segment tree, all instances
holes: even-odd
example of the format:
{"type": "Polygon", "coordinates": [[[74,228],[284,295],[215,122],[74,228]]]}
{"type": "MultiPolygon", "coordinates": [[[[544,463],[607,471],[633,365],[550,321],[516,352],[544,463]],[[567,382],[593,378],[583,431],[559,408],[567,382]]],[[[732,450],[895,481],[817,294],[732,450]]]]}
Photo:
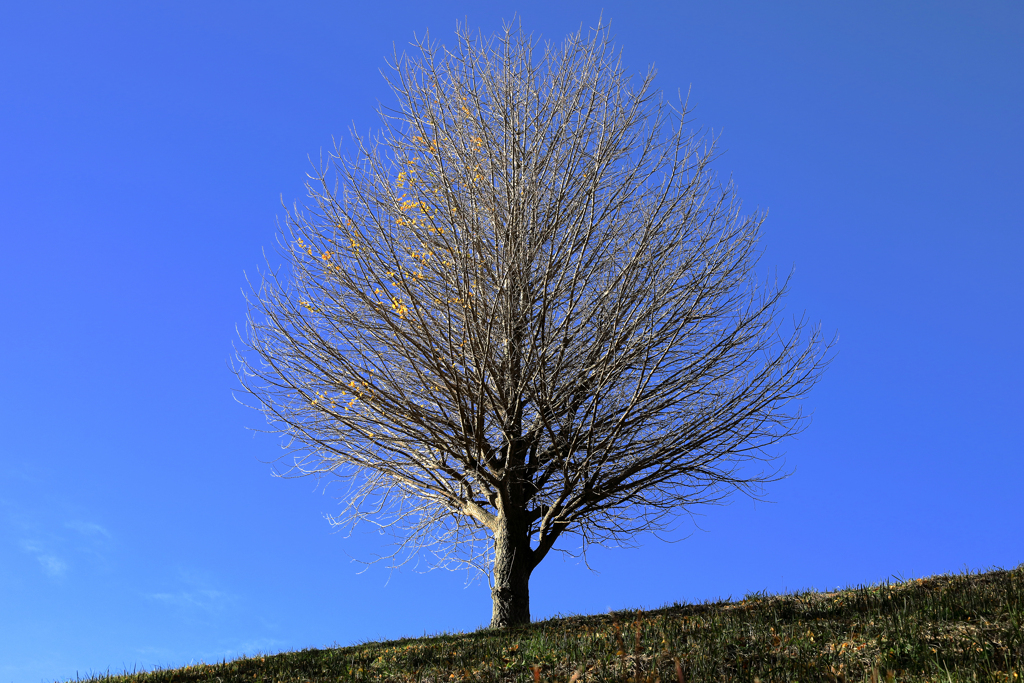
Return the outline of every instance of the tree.
{"type": "Polygon", "coordinates": [[[358,152],[351,161],[338,150],[309,177],[310,206],[289,214],[280,252],[292,270],[291,283],[270,271],[250,302],[247,345],[260,362],[239,353],[239,379],[295,455],[288,475],[335,475],[352,483],[342,523],[366,520],[395,531],[402,549],[434,551],[438,566],[466,565],[488,576],[493,598],[492,627],[529,623],[529,578],[562,537],[578,535],[583,543],[627,542],[637,533],[664,529],[665,520],[738,491],[754,497],[778,472],[745,472],[742,465],[774,458],[767,449],[805,425],[799,409],[789,409],[820,377],[830,345],[801,320],[785,335],[777,321],[788,280],[758,283],[754,275],[763,214],[743,215],[731,184],[718,182],[709,165],[716,156],[714,141],[688,130],[688,106],[670,107],[652,87],[653,68],[635,88],[612,48],[607,26],[570,36],[561,47],[543,46],[510,24],[490,39],[457,28],[458,47],[450,52],[425,39],[415,42],[416,57],[396,56],[389,80],[399,107],[380,110],[383,128],[371,141],[352,132],[358,152]]]}

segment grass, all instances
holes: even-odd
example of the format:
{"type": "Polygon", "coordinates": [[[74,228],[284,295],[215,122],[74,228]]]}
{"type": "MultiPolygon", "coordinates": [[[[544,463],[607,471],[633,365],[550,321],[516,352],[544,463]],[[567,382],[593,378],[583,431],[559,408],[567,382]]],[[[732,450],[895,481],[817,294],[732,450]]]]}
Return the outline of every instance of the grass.
{"type": "Polygon", "coordinates": [[[810,681],[887,683],[921,681],[997,681],[1001,683],[1024,683],[1024,566],[1014,569],[940,576],[822,593],[809,591],[784,595],[750,594],[740,601],[674,605],[657,610],[612,612],[606,615],[561,617],[516,628],[411,639],[243,658],[228,662],[83,679],[96,683],[265,683],[347,681],[418,682],[463,681],[588,683],[592,681],[694,683],[810,681]]]}

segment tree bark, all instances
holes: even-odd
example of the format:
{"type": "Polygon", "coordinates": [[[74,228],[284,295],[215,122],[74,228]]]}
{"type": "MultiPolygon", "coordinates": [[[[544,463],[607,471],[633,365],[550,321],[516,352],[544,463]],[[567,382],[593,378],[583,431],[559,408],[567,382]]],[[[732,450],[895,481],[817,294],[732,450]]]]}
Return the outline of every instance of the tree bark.
{"type": "Polygon", "coordinates": [[[492,591],[492,628],[500,628],[530,623],[529,579],[534,565],[528,530],[529,525],[524,511],[511,511],[511,515],[503,514],[498,518],[494,538],[495,559],[494,564],[494,587],[492,591]]]}

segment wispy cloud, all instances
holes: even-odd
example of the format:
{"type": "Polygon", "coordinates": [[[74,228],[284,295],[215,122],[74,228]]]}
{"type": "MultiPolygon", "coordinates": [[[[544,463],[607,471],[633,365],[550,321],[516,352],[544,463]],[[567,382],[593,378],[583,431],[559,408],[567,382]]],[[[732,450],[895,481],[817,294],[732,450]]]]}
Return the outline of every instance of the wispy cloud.
{"type": "Polygon", "coordinates": [[[219,613],[238,602],[240,597],[220,589],[217,578],[200,569],[180,567],[177,570],[177,580],[163,589],[146,594],[146,598],[189,612],[201,611],[211,614],[219,613]]]}
{"type": "Polygon", "coordinates": [[[34,556],[40,564],[44,572],[50,577],[57,578],[63,577],[66,573],[68,569],[67,563],[59,557],[47,551],[38,541],[30,540],[21,540],[22,549],[34,556]]]}
{"type": "Polygon", "coordinates": [[[50,555],[41,555],[36,557],[42,566],[45,573],[52,577],[61,577],[66,573],[68,566],[64,561],[57,557],[50,555]]]}
{"type": "Polygon", "coordinates": [[[76,564],[74,560],[87,556],[91,557],[91,563],[103,565],[113,537],[110,531],[98,523],[78,519],[53,525],[49,525],[20,510],[14,509],[7,512],[6,521],[10,526],[19,530],[21,538],[16,541],[22,550],[35,558],[44,573],[51,578],[63,578],[76,564]],[[70,534],[61,528],[77,532],[70,534]]]}
{"type": "Polygon", "coordinates": [[[92,537],[101,536],[108,538],[112,538],[112,534],[104,527],[96,523],[77,520],[65,523],[65,527],[72,529],[86,536],[92,537]]]}
{"type": "Polygon", "coordinates": [[[234,600],[234,597],[220,591],[208,589],[197,589],[195,590],[186,590],[169,593],[153,593],[146,596],[154,600],[181,608],[198,608],[208,612],[215,612],[221,610],[234,600]]]}

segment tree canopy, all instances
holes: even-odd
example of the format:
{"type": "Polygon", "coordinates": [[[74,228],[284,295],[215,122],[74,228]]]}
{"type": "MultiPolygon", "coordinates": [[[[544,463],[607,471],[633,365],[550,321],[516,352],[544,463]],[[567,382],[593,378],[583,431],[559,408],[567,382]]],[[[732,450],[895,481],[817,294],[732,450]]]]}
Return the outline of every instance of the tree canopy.
{"type": "Polygon", "coordinates": [[[771,447],[804,426],[796,401],[818,380],[831,346],[801,320],[784,332],[779,320],[788,279],[759,282],[756,271],[763,214],[743,214],[731,183],[721,183],[710,166],[717,155],[715,141],[691,129],[686,101],[672,105],[653,88],[654,69],[635,82],[623,67],[605,26],[570,36],[559,46],[540,43],[509,23],[491,38],[460,28],[452,50],[418,39],[413,55],[397,56],[387,77],[399,104],[380,110],[382,129],[372,140],[353,133],[353,158],[336,151],[310,178],[310,205],[290,214],[280,245],[291,279],[270,270],[253,296],[238,376],[274,428],[289,438],[292,475],[329,475],[351,482],[340,524],[366,520],[394,530],[402,550],[434,552],[437,566],[470,565],[492,581],[492,626],[529,622],[529,574],[546,555],[573,535],[582,543],[630,543],[637,533],[663,530],[669,521],[737,491],[755,497],[780,471],[749,471],[748,464],[775,460],[771,447]]]}

